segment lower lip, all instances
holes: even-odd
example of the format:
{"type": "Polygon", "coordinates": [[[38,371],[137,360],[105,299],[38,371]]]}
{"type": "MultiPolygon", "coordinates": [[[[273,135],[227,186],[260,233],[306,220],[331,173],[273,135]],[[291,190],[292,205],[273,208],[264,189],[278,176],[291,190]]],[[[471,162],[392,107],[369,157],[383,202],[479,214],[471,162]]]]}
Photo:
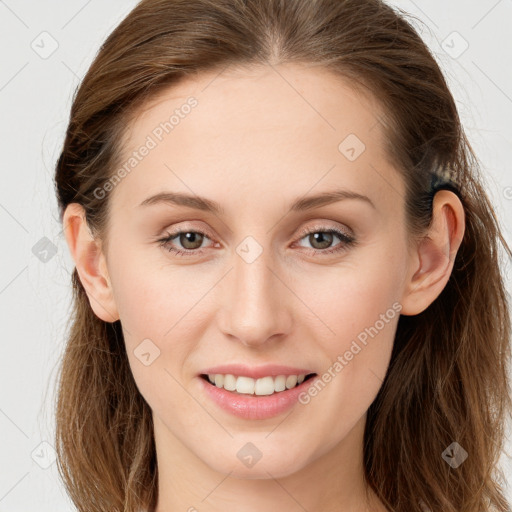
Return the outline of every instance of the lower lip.
{"type": "Polygon", "coordinates": [[[283,413],[297,403],[299,395],[307,390],[310,385],[319,377],[317,375],[297,386],[288,390],[264,396],[249,395],[237,394],[218,387],[208,382],[203,378],[199,377],[206,392],[220,408],[234,415],[244,419],[255,420],[259,420],[271,418],[283,413]]]}

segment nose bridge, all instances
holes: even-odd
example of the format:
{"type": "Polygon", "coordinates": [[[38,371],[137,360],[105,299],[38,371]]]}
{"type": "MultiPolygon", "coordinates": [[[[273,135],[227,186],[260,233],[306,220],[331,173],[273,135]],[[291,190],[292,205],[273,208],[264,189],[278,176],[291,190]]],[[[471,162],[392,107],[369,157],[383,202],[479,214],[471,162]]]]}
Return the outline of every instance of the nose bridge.
{"type": "Polygon", "coordinates": [[[248,245],[240,244],[234,257],[234,268],[230,273],[229,290],[225,301],[223,315],[225,319],[222,331],[237,338],[246,345],[258,345],[263,343],[271,337],[276,335],[285,333],[289,327],[289,313],[286,309],[279,280],[274,274],[270,250],[260,250],[250,239],[248,245]],[[254,251],[261,252],[254,260],[254,251]]]}

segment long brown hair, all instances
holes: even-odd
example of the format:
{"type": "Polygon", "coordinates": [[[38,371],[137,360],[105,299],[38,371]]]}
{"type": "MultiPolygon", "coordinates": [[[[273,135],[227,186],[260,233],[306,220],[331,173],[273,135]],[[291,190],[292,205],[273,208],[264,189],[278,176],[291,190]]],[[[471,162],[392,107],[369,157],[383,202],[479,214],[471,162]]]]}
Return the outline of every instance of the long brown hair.
{"type": "MultiPolygon", "coordinates": [[[[466,215],[466,231],[449,280],[441,295],[421,315],[400,317],[389,369],[378,396],[368,411],[364,451],[366,481],[389,509],[398,512],[420,512],[426,508],[434,512],[510,510],[500,486],[498,460],[504,446],[504,428],[511,411],[510,384],[507,373],[510,360],[511,318],[500,258],[501,245],[509,259],[512,254],[501,233],[498,221],[484,188],[480,166],[462,128],[456,106],[440,68],[405,13],[378,0],[143,0],[106,39],[74,96],[66,138],[56,168],[55,182],[61,216],[69,203],[82,204],[90,230],[103,241],[110,201],[93,193],[113,175],[120,161],[124,130],[138,109],[147,101],[182,78],[203,70],[221,70],[230,65],[306,63],[325,67],[377,99],[386,114],[383,124],[388,155],[405,180],[408,229],[415,238],[424,235],[431,222],[433,194],[444,186],[459,193],[466,215]],[[456,441],[469,455],[456,470],[442,458],[443,451],[456,441]],[[440,184],[434,176],[448,167],[453,182],[440,184]]],[[[72,276],[74,307],[60,373],[56,409],[58,466],[70,497],[80,511],[135,511],[154,508],[157,500],[157,469],[151,410],[136,387],[128,362],[120,322],[106,323],[94,315],[75,268],[72,276]]]]}

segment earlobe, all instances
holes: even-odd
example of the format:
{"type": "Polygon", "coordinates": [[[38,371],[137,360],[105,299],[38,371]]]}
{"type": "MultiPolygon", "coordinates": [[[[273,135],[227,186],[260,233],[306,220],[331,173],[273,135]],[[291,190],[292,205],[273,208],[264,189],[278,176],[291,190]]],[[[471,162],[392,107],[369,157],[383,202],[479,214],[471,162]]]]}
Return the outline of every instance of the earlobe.
{"type": "Polygon", "coordinates": [[[101,244],[92,235],[86,221],[83,207],[77,203],[71,203],[66,209],[63,216],[63,224],[66,240],[82,284],[88,296],[90,305],[96,315],[105,322],[115,322],[119,317],[113,296],[111,284],[104,255],[101,250],[101,244]]]}
{"type": "Polygon", "coordinates": [[[465,217],[463,205],[457,195],[447,190],[441,190],[435,194],[433,205],[433,220],[427,234],[419,244],[411,260],[410,273],[402,301],[402,314],[412,316],[423,312],[441,293],[448,282],[453,269],[455,258],[463,239],[465,228],[465,217]]]}

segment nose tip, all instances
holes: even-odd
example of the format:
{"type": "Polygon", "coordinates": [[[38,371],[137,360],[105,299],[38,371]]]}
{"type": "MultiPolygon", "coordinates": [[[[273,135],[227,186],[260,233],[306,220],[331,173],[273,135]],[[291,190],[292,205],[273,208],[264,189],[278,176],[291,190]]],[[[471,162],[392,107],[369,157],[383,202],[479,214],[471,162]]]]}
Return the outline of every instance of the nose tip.
{"type": "Polygon", "coordinates": [[[284,333],[278,333],[260,330],[255,330],[250,327],[241,326],[227,332],[229,336],[236,339],[243,345],[247,347],[260,347],[268,344],[271,338],[278,337],[284,333]]]}
{"type": "Polygon", "coordinates": [[[222,319],[221,328],[224,334],[237,339],[246,346],[256,347],[265,344],[272,339],[276,339],[288,333],[291,327],[291,316],[287,309],[284,294],[289,293],[274,275],[274,271],[269,267],[265,260],[261,259],[250,264],[239,261],[225,286],[226,298],[222,312],[222,319]]]}

